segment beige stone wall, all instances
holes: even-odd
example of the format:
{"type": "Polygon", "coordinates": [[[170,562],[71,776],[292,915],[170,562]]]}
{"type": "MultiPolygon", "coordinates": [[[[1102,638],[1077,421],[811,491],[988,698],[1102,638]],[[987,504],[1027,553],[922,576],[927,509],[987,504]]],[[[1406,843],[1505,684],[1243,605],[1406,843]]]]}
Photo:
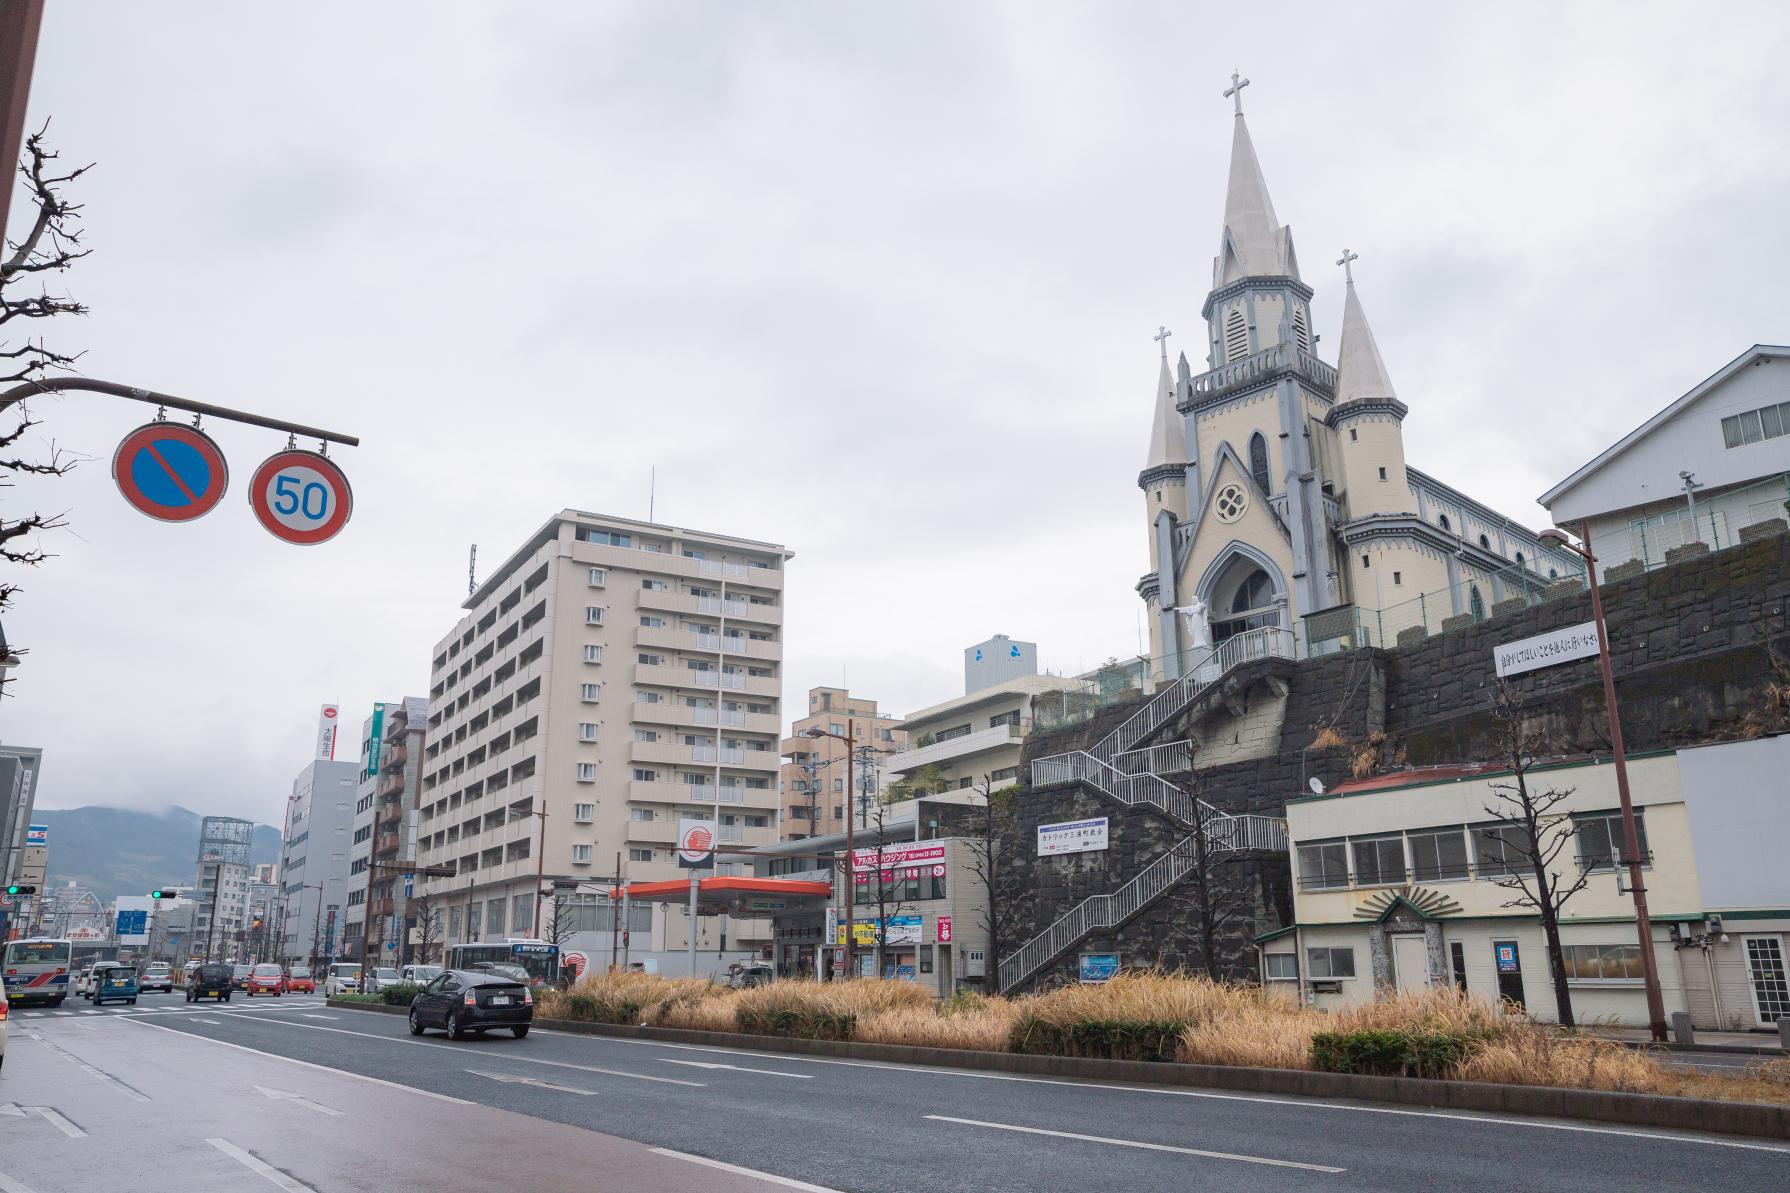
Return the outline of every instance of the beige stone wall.
{"type": "Polygon", "coordinates": [[[1353,419],[1336,431],[1336,453],[1342,465],[1342,491],[1337,495],[1344,503],[1345,517],[1351,519],[1376,514],[1415,513],[1417,503],[1409,484],[1402,440],[1402,425],[1388,417],[1353,419]],[[1385,479],[1380,478],[1380,469],[1385,469],[1385,479]]]}
{"type": "MultiPolygon", "coordinates": [[[[1258,498],[1252,497],[1243,515],[1234,523],[1220,522],[1216,509],[1208,508],[1203,512],[1192,550],[1178,580],[1178,592],[1190,596],[1207,568],[1233,540],[1247,543],[1272,559],[1281,571],[1282,582],[1290,587],[1292,571],[1291,550],[1273,515],[1258,498]]],[[[1247,480],[1228,462],[1219,469],[1215,493],[1228,482],[1247,486],[1247,480]]],[[[1289,601],[1295,595],[1289,591],[1289,601]]]]}
{"type": "Polygon", "coordinates": [[[1214,413],[1201,413],[1197,422],[1203,482],[1209,483],[1221,443],[1228,442],[1239,459],[1247,465],[1249,458],[1249,442],[1253,432],[1260,431],[1267,441],[1269,468],[1273,495],[1281,493],[1284,479],[1280,456],[1280,424],[1274,390],[1269,388],[1238,404],[1214,413]]]}

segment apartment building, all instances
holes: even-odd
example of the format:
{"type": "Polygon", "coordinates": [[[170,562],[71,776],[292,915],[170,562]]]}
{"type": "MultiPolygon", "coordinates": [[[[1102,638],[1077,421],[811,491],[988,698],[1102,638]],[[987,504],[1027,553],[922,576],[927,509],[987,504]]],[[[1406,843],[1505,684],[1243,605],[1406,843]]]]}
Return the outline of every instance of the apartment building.
{"type": "MultiPolygon", "coordinates": [[[[567,509],[548,519],[464,602],[465,615],[435,647],[419,800],[417,851],[422,865],[456,865],[456,877],[427,880],[424,890],[445,905],[445,941],[496,940],[533,933],[541,878],[604,883],[621,874],[634,881],[677,878],[674,845],[680,818],[712,820],[722,846],[774,844],[777,830],[784,566],[792,553],[780,545],[567,509]]],[[[675,952],[688,940],[688,916],[669,909],[635,950],[675,952]]],[[[727,925],[734,942],[753,940],[750,922],[727,925]]]]}
{"type": "Polygon", "coordinates": [[[898,730],[899,718],[878,713],[877,701],[853,696],[846,690],[820,686],[809,691],[807,715],[795,721],[780,748],[785,761],[779,778],[782,792],[781,837],[787,842],[843,830],[848,783],[860,799],[880,799],[888,784],[887,757],[905,748],[906,735],[898,730]],[[850,774],[846,765],[847,743],[848,738],[858,752],[850,774]]]}
{"type": "Polygon", "coordinates": [[[327,961],[338,948],[343,935],[348,871],[348,857],[360,763],[319,758],[307,764],[293,782],[279,872],[284,898],[284,916],[280,937],[281,960],[288,964],[310,963],[315,943],[318,964],[327,961]]]}
{"type": "Polygon", "coordinates": [[[365,909],[371,872],[374,805],[378,783],[379,756],[383,745],[384,719],[391,702],[374,703],[371,713],[362,722],[359,740],[359,771],[348,855],[348,876],[345,889],[341,956],[348,960],[363,960],[361,953],[366,928],[365,909]]]}
{"type": "Polygon", "coordinates": [[[414,860],[416,799],[420,787],[422,747],[427,718],[427,699],[411,696],[400,702],[378,702],[362,727],[360,775],[351,842],[345,932],[341,956],[362,960],[363,942],[372,940],[374,964],[400,965],[407,941],[405,868],[414,860]]]}

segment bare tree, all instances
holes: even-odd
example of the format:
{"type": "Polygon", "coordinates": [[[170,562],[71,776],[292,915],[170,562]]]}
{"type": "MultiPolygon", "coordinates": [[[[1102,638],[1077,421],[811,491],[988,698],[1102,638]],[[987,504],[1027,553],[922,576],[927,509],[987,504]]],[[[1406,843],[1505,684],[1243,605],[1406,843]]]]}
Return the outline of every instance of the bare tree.
{"type": "MultiPolygon", "coordinates": [[[[887,803],[880,801],[871,804],[868,810],[868,825],[879,839],[875,849],[875,867],[871,874],[870,883],[877,912],[874,937],[875,975],[881,978],[890,920],[912,910],[912,905],[900,897],[899,890],[905,879],[893,873],[886,862],[887,846],[884,841],[887,803]]],[[[855,897],[855,875],[853,884],[855,897]]]]}
{"type": "Polygon", "coordinates": [[[1191,901],[1188,917],[1174,927],[1174,934],[1190,941],[1208,978],[1222,980],[1219,943],[1236,924],[1252,914],[1256,906],[1255,887],[1234,872],[1243,867],[1244,857],[1228,840],[1230,818],[1200,798],[1197,778],[1193,789],[1195,820],[1190,832],[1176,848],[1192,863],[1185,882],[1191,901]]]}
{"type": "MultiPolygon", "coordinates": [[[[81,207],[68,201],[61,189],[85,173],[91,165],[61,172],[57,154],[44,146],[46,127],[28,137],[19,172],[37,210],[24,238],[7,244],[0,258],[0,326],[21,333],[20,338],[0,340],[0,389],[31,382],[50,371],[71,369],[78,356],[52,349],[41,337],[31,338],[29,321],[86,313],[86,307],[64,295],[54,294],[42,284],[48,275],[64,271],[89,251],[81,247],[78,224],[81,207]]],[[[18,420],[0,431],[0,488],[11,487],[18,475],[61,476],[74,465],[52,442],[41,457],[24,452],[20,442],[38,423],[22,403],[5,412],[18,420]]],[[[66,525],[63,515],[28,512],[9,517],[0,513],[0,563],[33,568],[48,558],[35,536],[66,525]]],[[[0,579],[0,610],[4,609],[18,589],[16,582],[0,579]]]]}
{"type": "Polygon", "coordinates": [[[978,917],[979,925],[986,932],[988,942],[986,956],[987,990],[998,992],[1001,942],[1011,929],[1015,918],[1013,904],[1017,884],[1015,876],[1002,868],[1000,855],[1003,842],[1014,829],[1018,807],[1018,786],[1012,785],[996,789],[990,776],[984,773],[979,790],[983,798],[980,805],[972,808],[965,827],[970,853],[970,869],[984,896],[985,905],[978,917]]]}
{"type": "Polygon", "coordinates": [[[407,913],[414,915],[416,936],[413,955],[414,964],[433,964],[436,949],[441,944],[442,910],[437,904],[437,897],[430,893],[420,893],[412,896],[408,901],[407,913]]]}
{"type": "Polygon", "coordinates": [[[1497,723],[1501,761],[1511,770],[1510,780],[1489,785],[1496,798],[1484,808],[1497,824],[1489,829],[1481,828],[1477,849],[1481,859],[1482,877],[1514,894],[1503,906],[1533,909],[1541,919],[1551,969],[1559,1023],[1570,1028],[1575,1022],[1558,927],[1562,907],[1588,883],[1590,871],[1579,866],[1576,847],[1581,828],[1561,808],[1576,788],[1535,787],[1529,777],[1537,759],[1549,751],[1550,739],[1507,679],[1500,679],[1492,698],[1492,714],[1497,723]]]}

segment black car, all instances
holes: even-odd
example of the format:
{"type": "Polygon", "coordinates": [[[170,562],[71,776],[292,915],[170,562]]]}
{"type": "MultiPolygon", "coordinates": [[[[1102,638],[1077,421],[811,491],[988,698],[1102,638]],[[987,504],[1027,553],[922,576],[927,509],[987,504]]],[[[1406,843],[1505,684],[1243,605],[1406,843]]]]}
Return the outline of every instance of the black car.
{"type": "Polygon", "coordinates": [[[533,1015],[533,997],[528,987],[504,974],[461,970],[448,970],[432,980],[415,996],[409,1011],[410,1034],[420,1035],[429,1027],[441,1027],[454,1039],[496,1028],[507,1028],[519,1039],[527,1036],[533,1015]]]}
{"type": "Polygon", "coordinates": [[[189,969],[186,984],[186,1001],[195,1002],[202,998],[211,997],[227,1002],[231,996],[233,972],[231,965],[220,963],[204,963],[189,969]]]}

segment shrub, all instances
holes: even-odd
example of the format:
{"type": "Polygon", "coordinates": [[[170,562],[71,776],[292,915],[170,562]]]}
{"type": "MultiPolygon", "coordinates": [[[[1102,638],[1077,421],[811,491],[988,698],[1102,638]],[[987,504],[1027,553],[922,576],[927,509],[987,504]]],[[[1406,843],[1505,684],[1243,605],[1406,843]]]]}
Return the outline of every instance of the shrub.
{"type": "Polygon", "coordinates": [[[1088,1018],[1062,1023],[1024,1011],[1013,1025],[1008,1042],[1011,1050],[1018,1053],[1164,1062],[1176,1060],[1188,1023],[1178,1020],[1105,1019],[1088,1018]]]}
{"type": "Polygon", "coordinates": [[[379,991],[384,1005],[409,1006],[420,990],[420,985],[413,983],[398,983],[384,987],[379,991]]]}
{"type": "Polygon", "coordinates": [[[1418,1033],[1378,1029],[1348,1032],[1319,1032],[1311,1037],[1311,1061],[1314,1068],[1324,1071],[1357,1074],[1435,1078],[1451,1076],[1471,1054],[1478,1039],[1464,1034],[1418,1033]]]}
{"type": "Polygon", "coordinates": [[[377,1005],[383,1004],[383,995],[371,993],[367,994],[344,992],[331,997],[330,1001],[338,1001],[350,1003],[377,1005]]]}

